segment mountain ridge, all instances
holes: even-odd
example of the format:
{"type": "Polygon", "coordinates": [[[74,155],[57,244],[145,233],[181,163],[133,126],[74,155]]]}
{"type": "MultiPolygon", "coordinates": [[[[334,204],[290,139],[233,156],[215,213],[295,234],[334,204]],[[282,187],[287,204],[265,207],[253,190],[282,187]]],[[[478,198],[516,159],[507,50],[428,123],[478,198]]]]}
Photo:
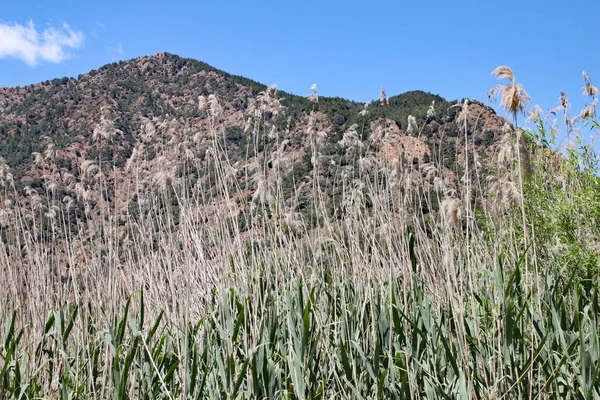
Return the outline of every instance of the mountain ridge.
{"type": "MultiPolygon", "coordinates": [[[[275,157],[284,157],[287,166],[284,179],[289,190],[308,180],[318,164],[318,178],[326,181],[359,159],[372,164],[407,167],[417,178],[423,165],[433,162],[442,169],[441,173],[457,190],[465,159],[465,133],[470,156],[469,163],[485,159],[500,136],[506,120],[495,113],[493,109],[477,101],[468,101],[468,131],[464,133],[457,122],[461,109],[456,102],[450,102],[440,96],[422,91],[410,91],[368,105],[337,97],[308,98],[278,91],[274,86],[266,86],[250,79],[230,74],[199,61],[165,53],[109,64],[73,79],[63,78],[22,87],[0,89],[0,156],[11,171],[17,192],[35,191],[49,197],[78,199],[80,211],[85,209],[86,195],[96,205],[106,198],[126,206],[135,200],[136,190],[126,193],[119,190],[118,185],[152,187],[167,170],[172,177],[181,176],[187,161],[205,162],[216,140],[228,156],[229,167],[259,163],[271,166],[275,157]],[[101,191],[94,177],[99,171],[109,185],[101,191]],[[134,183],[131,165],[136,165],[138,175],[134,183]],[[258,122],[260,131],[253,128],[258,122]],[[315,153],[315,139],[319,144],[315,153]]],[[[256,182],[251,182],[247,174],[239,177],[248,195],[256,191],[256,182]]],[[[209,172],[198,165],[195,179],[209,172]]]]}
{"type": "MultiPolygon", "coordinates": [[[[105,69],[111,66],[116,66],[133,62],[141,59],[165,57],[174,57],[185,61],[189,61],[200,64],[204,69],[215,72],[219,74],[226,75],[232,78],[265,88],[269,85],[247,77],[243,75],[233,74],[204,62],[193,58],[180,56],[176,54],[168,52],[158,52],[150,56],[143,56],[135,57],[130,59],[117,61],[105,64],[97,68],[81,74],[77,76],[66,76],[49,79],[24,85],[10,86],[0,86],[0,91],[14,89],[25,89],[40,85],[47,85],[59,81],[61,82],[79,80],[88,75],[105,69]]],[[[435,96],[444,97],[428,91],[417,89],[413,89],[390,96],[390,99],[414,92],[420,92],[435,96]]],[[[320,96],[320,98],[339,99],[351,102],[357,105],[365,104],[366,102],[338,96],[320,96]]],[[[307,97],[299,94],[295,94],[290,91],[278,89],[280,93],[287,96],[302,97],[307,97]]],[[[369,103],[375,101],[374,97],[369,103]]]]}

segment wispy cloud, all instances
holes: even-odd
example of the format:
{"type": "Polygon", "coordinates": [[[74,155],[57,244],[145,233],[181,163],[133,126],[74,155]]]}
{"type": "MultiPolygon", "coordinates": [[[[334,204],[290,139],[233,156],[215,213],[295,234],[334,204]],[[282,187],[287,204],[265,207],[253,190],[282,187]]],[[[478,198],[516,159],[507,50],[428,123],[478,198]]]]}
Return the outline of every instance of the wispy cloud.
{"type": "Polygon", "coordinates": [[[125,52],[124,50],[121,42],[118,42],[116,45],[107,47],[110,53],[112,61],[118,61],[124,58],[125,52]]]}
{"type": "Polygon", "coordinates": [[[106,25],[100,22],[96,21],[96,23],[94,27],[93,28],[92,26],[91,33],[93,37],[97,37],[98,35],[98,28],[105,30],[107,29],[106,25]]]}
{"type": "Polygon", "coordinates": [[[32,21],[27,24],[23,25],[16,23],[8,23],[0,22],[0,59],[5,58],[15,58],[21,60],[30,66],[35,66],[41,61],[56,63],[62,62],[70,57],[70,50],[78,48],[83,44],[84,38],[84,34],[80,31],[72,30],[65,22],[59,27],[51,27],[44,30],[37,30],[32,21]]]}

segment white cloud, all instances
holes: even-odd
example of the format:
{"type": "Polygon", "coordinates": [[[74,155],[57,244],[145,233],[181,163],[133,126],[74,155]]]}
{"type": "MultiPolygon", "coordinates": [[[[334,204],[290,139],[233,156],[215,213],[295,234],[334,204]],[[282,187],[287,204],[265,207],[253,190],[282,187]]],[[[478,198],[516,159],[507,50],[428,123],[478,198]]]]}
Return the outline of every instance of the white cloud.
{"type": "Polygon", "coordinates": [[[41,31],[37,31],[31,20],[27,25],[23,25],[16,23],[6,23],[0,22],[0,59],[5,58],[15,58],[23,61],[30,66],[35,66],[41,61],[45,61],[55,63],[60,63],[70,57],[70,49],[78,48],[83,44],[84,36],[82,32],[72,30],[65,22],[59,28],[51,27],[41,31]]]}

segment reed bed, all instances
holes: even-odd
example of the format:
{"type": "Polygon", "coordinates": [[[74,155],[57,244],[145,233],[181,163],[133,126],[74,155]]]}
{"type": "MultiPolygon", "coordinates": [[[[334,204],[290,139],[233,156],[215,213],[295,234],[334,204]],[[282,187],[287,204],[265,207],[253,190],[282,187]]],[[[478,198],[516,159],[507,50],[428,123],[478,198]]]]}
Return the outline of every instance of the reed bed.
{"type": "MultiPolygon", "coordinates": [[[[80,175],[69,182],[52,167],[52,150],[38,158],[47,176],[46,193],[17,193],[7,165],[0,168],[2,208],[0,212],[0,268],[3,272],[0,347],[0,398],[288,398],[292,399],[363,398],[591,399],[600,397],[600,349],[598,315],[598,262],[600,215],[600,183],[594,146],[579,139],[586,129],[599,129],[588,108],[568,125],[569,150],[559,154],[554,132],[539,114],[529,114],[535,129],[520,129],[517,118],[530,98],[504,66],[493,73],[512,82],[495,88],[514,123],[506,126],[504,139],[490,150],[489,164],[481,165],[471,153],[469,101],[461,104],[459,131],[464,137],[466,150],[454,181],[443,173],[441,153],[418,165],[387,162],[376,153],[386,138],[386,125],[366,139],[357,125],[349,128],[339,143],[353,162],[346,165],[334,164],[321,153],[329,134],[319,126],[316,112],[307,121],[306,137],[310,144],[312,170],[290,189],[285,182],[294,172],[282,130],[268,117],[284,111],[273,86],[263,91],[250,107],[246,134],[250,138],[244,164],[231,159],[217,97],[200,98],[199,106],[206,114],[210,139],[199,156],[201,146],[181,133],[164,147],[159,170],[147,171],[142,141],[128,163],[128,176],[120,176],[102,159],[82,161],[80,175]],[[77,214],[70,198],[57,199],[52,183],[70,184],[85,208],[77,214]],[[135,194],[135,202],[120,205],[110,187],[135,194]],[[135,178],[152,174],[151,185],[138,185],[135,178]],[[333,179],[323,179],[325,169],[334,170],[333,179]],[[300,213],[300,197],[309,201],[300,213]]],[[[104,134],[105,121],[94,135],[99,144],[109,146],[110,134],[104,134]]],[[[419,135],[419,121],[411,116],[408,123],[414,135],[419,135]]],[[[593,105],[597,91],[586,89],[593,105]]],[[[311,100],[319,102],[315,84],[311,100]]]]}

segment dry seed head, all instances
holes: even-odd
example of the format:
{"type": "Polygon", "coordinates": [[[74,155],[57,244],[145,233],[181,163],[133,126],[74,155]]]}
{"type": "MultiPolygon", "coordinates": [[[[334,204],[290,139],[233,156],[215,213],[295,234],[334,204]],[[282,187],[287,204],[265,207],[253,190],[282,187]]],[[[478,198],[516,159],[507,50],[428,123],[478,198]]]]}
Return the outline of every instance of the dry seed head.
{"type": "Polygon", "coordinates": [[[222,106],[221,106],[217,97],[215,94],[210,94],[208,97],[208,108],[210,113],[213,118],[216,118],[222,114],[223,110],[222,106]]]}
{"type": "Polygon", "coordinates": [[[488,177],[489,185],[489,193],[494,201],[493,203],[496,207],[502,205],[509,205],[519,203],[522,197],[515,181],[511,177],[509,171],[497,177],[491,175],[488,177]]]}
{"type": "MultiPolygon", "coordinates": [[[[142,139],[142,140],[146,142],[151,140],[154,136],[156,132],[156,128],[153,121],[145,117],[141,118],[142,123],[140,126],[140,135],[142,139]]],[[[153,120],[157,120],[156,118],[153,120]]]]}
{"type": "Polygon", "coordinates": [[[251,127],[252,127],[252,118],[250,117],[248,117],[244,125],[244,133],[248,133],[249,132],[251,127]]]}
{"type": "Polygon", "coordinates": [[[389,102],[386,93],[385,88],[382,86],[380,90],[380,92],[379,99],[382,105],[389,105],[389,102]]]}
{"type": "Polygon", "coordinates": [[[435,116],[436,113],[435,108],[435,101],[434,99],[428,109],[427,114],[427,118],[430,119],[435,116]]]}
{"type": "Polygon", "coordinates": [[[270,139],[277,139],[278,137],[278,133],[276,125],[272,125],[271,128],[267,134],[267,138],[270,139]]]}
{"type": "Polygon", "coordinates": [[[492,75],[498,78],[499,79],[507,79],[514,82],[515,78],[513,73],[511,69],[507,66],[500,66],[493,70],[492,75]]]}
{"type": "Polygon", "coordinates": [[[521,84],[517,84],[515,83],[505,88],[501,100],[500,105],[514,115],[520,112],[521,113],[524,111],[526,103],[530,102],[530,97],[525,91],[521,84]]]}
{"type": "Polygon", "coordinates": [[[318,102],[318,92],[316,83],[313,83],[310,88],[310,89],[313,93],[310,95],[308,97],[311,102],[318,102]]]}
{"type": "Polygon", "coordinates": [[[144,149],[143,143],[138,146],[134,147],[134,148],[130,157],[127,161],[126,163],[125,170],[128,171],[132,170],[134,166],[140,159],[143,155],[144,149]]]}
{"type": "Polygon", "coordinates": [[[286,224],[290,228],[295,231],[300,233],[305,231],[306,226],[302,218],[302,214],[291,210],[288,210],[284,215],[282,222],[286,224]]]}
{"type": "MultiPolygon", "coordinates": [[[[495,161],[500,165],[505,165],[509,162],[514,161],[515,157],[515,150],[514,141],[512,135],[512,128],[511,130],[507,130],[498,143],[497,150],[495,157],[495,161]]],[[[504,125],[508,127],[508,123],[504,125]]]]}
{"type": "Polygon", "coordinates": [[[67,185],[71,185],[75,183],[76,181],[76,179],[74,175],[70,173],[66,172],[65,172],[62,177],[62,179],[63,183],[67,185]]]}
{"type": "Polygon", "coordinates": [[[118,134],[124,134],[121,130],[115,128],[114,122],[103,115],[101,115],[100,122],[96,125],[92,134],[93,141],[99,141],[103,139],[107,141],[111,139],[118,134]]]}
{"type": "Polygon", "coordinates": [[[87,201],[91,198],[89,191],[85,189],[83,182],[79,182],[75,184],[75,188],[74,191],[76,195],[78,200],[82,200],[87,201]]]}
{"type": "Polygon", "coordinates": [[[253,177],[256,184],[256,189],[252,197],[253,202],[257,200],[261,203],[271,203],[273,199],[271,183],[268,180],[259,170],[253,177]]]}
{"type": "Polygon", "coordinates": [[[12,184],[14,183],[13,178],[10,167],[9,167],[4,158],[0,157],[0,186],[4,187],[8,183],[12,184]]]}
{"type": "Polygon", "coordinates": [[[407,134],[411,135],[416,133],[418,130],[417,122],[415,117],[411,115],[408,116],[408,121],[407,134]]]}
{"type": "Polygon", "coordinates": [[[438,170],[433,163],[429,162],[431,163],[426,163],[420,164],[419,169],[420,169],[423,176],[428,182],[438,174],[438,170]]]}
{"type": "Polygon", "coordinates": [[[362,109],[359,113],[360,116],[364,116],[368,115],[369,111],[368,112],[368,107],[370,104],[370,102],[368,102],[364,104],[363,111],[362,109]]]}
{"type": "Polygon", "coordinates": [[[358,146],[361,144],[359,138],[357,130],[358,126],[357,124],[352,124],[344,134],[342,139],[338,143],[342,146],[346,148],[350,148],[358,146]]]}
{"type": "Polygon", "coordinates": [[[595,118],[596,114],[596,110],[597,98],[594,98],[592,102],[583,109],[580,115],[580,118],[585,119],[591,119],[595,118]]]}
{"type": "Polygon", "coordinates": [[[91,176],[96,174],[99,170],[98,166],[96,165],[94,161],[90,160],[84,160],[80,165],[80,170],[83,175],[88,178],[91,176]]]}
{"type": "Polygon", "coordinates": [[[469,114],[470,116],[469,103],[469,99],[465,98],[462,103],[457,104],[451,107],[454,107],[452,108],[458,107],[462,108],[461,109],[457,118],[457,122],[458,124],[462,124],[464,125],[468,120],[469,114]]]}
{"type": "Polygon", "coordinates": [[[542,115],[543,111],[540,106],[536,104],[533,109],[530,110],[527,115],[527,118],[529,121],[536,122],[540,120],[540,116],[542,115]]]}
{"type": "Polygon", "coordinates": [[[195,155],[193,151],[187,147],[185,147],[184,151],[184,155],[185,159],[190,160],[194,160],[196,159],[195,155]]]}
{"type": "Polygon", "coordinates": [[[560,96],[559,100],[561,109],[567,112],[569,106],[569,102],[564,91],[560,90],[560,96]]]}
{"type": "Polygon", "coordinates": [[[589,77],[585,71],[584,70],[583,75],[583,76],[585,83],[583,94],[584,96],[588,96],[592,97],[597,95],[598,93],[598,88],[592,85],[591,81],[589,77]]]}
{"type": "Polygon", "coordinates": [[[60,186],[58,182],[57,182],[53,179],[49,179],[46,183],[45,186],[47,191],[53,193],[54,195],[56,191],[60,186]]]}
{"type": "Polygon", "coordinates": [[[328,135],[328,133],[324,131],[319,131],[316,136],[316,144],[318,147],[322,147],[325,145],[328,135]]]}
{"type": "Polygon", "coordinates": [[[202,111],[206,110],[207,106],[207,101],[205,96],[204,95],[200,95],[198,98],[198,108],[201,112],[202,111]]]}
{"type": "Polygon", "coordinates": [[[164,190],[175,185],[177,181],[174,174],[174,168],[169,160],[168,160],[163,156],[161,156],[158,161],[159,170],[154,176],[152,180],[153,182],[159,189],[164,190]]]}
{"type": "Polygon", "coordinates": [[[385,139],[385,133],[384,129],[380,126],[376,126],[372,131],[369,136],[369,140],[375,145],[379,145],[381,141],[385,139]]]}
{"type": "Polygon", "coordinates": [[[239,162],[236,162],[233,166],[229,165],[225,166],[226,171],[225,172],[224,180],[228,182],[234,182],[236,178],[239,171],[238,166],[239,168],[239,162]]]}
{"type": "Polygon", "coordinates": [[[312,110],[309,116],[307,127],[307,134],[311,140],[314,133],[315,133],[316,127],[316,122],[312,110]]]}
{"type": "Polygon", "coordinates": [[[34,162],[36,166],[43,166],[45,163],[43,155],[37,152],[32,152],[32,154],[34,158],[34,162]]]}
{"type": "Polygon", "coordinates": [[[45,150],[44,151],[44,157],[47,159],[51,159],[55,157],[56,153],[55,147],[54,143],[48,143],[45,150]]]}
{"type": "Polygon", "coordinates": [[[462,212],[461,201],[455,198],[443,199],[440,210],[442,215],[445,222],[452,225],[457,225],[462,218],[462,212]]]}
{"type": "Polygon", "coordinates": [[[62,200],[63,203],[66,204],[66,209],[69,211],[74,209],[75,203],[74,199],[70,196],[64,196],[62,200]]]}
{"type": "Polygon", "coordinates": [[[12,210],[8,209],[0,209],[0,228],[6,228],[10,226],[11,222],[12,210]]]}
{"type": "Polygon", "coordinates": [[[367,155],[367,156],[359,158],[358,162],[359,170],[362,172],[367,172],[372,170],[375,165],[376,167],[378,159],[371,155],[367,155]]]}
{"type": "Polygon", "coordinates": [[[526,105],[531,99],[521,84],[517,83],[514,75],[511,69],[506,66],[499,66],[491,74],[500,79],[508,79],[510,83],[499,85],[495,85],[488,94],[488,99],[495,100],[498,93],[501,93],[500,105],[508,111],[516,119],[518,113],[523,113],[526,105]]]}

